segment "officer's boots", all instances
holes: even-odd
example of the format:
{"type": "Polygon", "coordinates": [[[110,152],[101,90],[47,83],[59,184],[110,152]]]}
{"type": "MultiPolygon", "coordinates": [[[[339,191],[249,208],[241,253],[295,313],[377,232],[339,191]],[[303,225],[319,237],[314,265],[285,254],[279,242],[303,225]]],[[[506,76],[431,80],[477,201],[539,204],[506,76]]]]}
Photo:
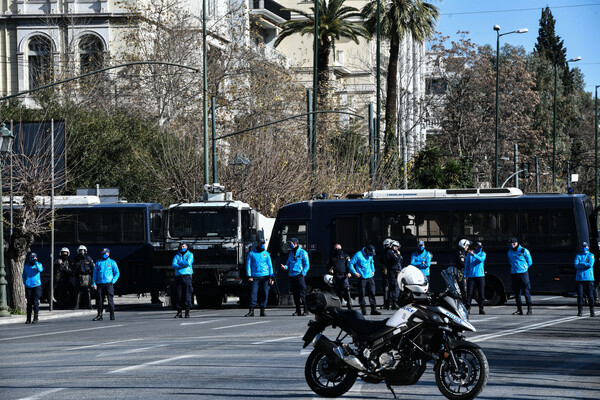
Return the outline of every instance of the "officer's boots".
{"type": "Polygon", "coordinates": [[[93,321],[98,321],[103,320],[102,311],[103,310],[98,310],[97,316],[94,319],[93,317],[93,321]]]}
{"type": "Polygon", "coordinates": [[[578,306],[578,311],[577,316],[580,317],[582,316],[583,308],[583,306],[579,305],[578,306]]]}
{"type": "Polygon", "coordinates": [[[523,315],[523,313],[521,305],[517,305],[517,311],[513,312],[513,315],[523,315]]]}
{"type": "Polygon", "coordinates": [[[302,315],[304,316],[308,316],[309,314],[307,310],[306,305],[303,305],[303,311],[302,315]]]}
{"type": "Polygon", "coordinates": [[[27,315],[26,319],[25,324],[30,324],[31,322],[31,312],[28,312],[27,315]]]}
{"type": "Polygon", "coordinates": [[[187,309],[185,311],[185,318],[190,318],[190,311],[191,310],[187,309]]]}
{"type": "Polygon", "coordinates": [[[262,317],[266,316],[265,310],[266,309],[261,307],[260,310],[260,316],[262,317]]]}
{"type": "Polygon", "coordinates": [[[182,310],[177,310],[177,312],[175,316],[173,317],[176,318],[182,318],[182,310]]]}
{"type": "Polygon", "coordinates": [[[79,308],[81,296],[81,292],[78,292],[76,298],[75,310],[78,310],[79,308]]]}
{"type": "Polygon", "coordinates": [[[302,316],[302,312],[300,306],[298,306],[297,305],[296,310],[292,315],[293,316],[302,316]]]}
{"type": "Polygon", "coordinates": [[[363,315],[366,315],[367,313],[366,306],[361,305],[360,308],[361,306],[361,311],[363,315]]]}
{"type": "Polygon", "coordinates": [[[381,312],[378,311],[375,306],[371,306],[371,315],[381,315],[381,312]]]}
{"type": "Polygon", "coordinates": [[[92,309],[91,294],[89,290],[87,292],[88,303],[87,304],[87,308],[91,310],[92,309]]]}
{"type": "Polygon", "coordinates": [[[34,315],[33,319],[31,323],[34,324],[36,324],[38,321],[38,314],[36,313],[34,313],[34,315]]]}
{"type": "Polygon", "coordinates": [[[114,311],[110,311],[110,320],[115,320],[115,316],[114,311]]]}
{"type": "Polygon", "coordinates": [[[392,302],[391,309],[392,310],[398,310],[399,308],[398,304],[396,302],[392,302]]]}
{"type": "Polygon", "coordinates": [[[527,313],[525,314],[529,315],[532,315],[532,306],[533,305],[529,304],[527,306],[527,313]]]}
{"type": "Polygon", "coordinates": [[[246,317],[254,317],[254,308],[249,308],[249,312],[244,316],[246,317]]]}
{"type": "Polygon", "coordinates": [[[593,302],[591,302],[589,307],[590,311],[590,317],[595,317],[594,306],[593,302]]]}

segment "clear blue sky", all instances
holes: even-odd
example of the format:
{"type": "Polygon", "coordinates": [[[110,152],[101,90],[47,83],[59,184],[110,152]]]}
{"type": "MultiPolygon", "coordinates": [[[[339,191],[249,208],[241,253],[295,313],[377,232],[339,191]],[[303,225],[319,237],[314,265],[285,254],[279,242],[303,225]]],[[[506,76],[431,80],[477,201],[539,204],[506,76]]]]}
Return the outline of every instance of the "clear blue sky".
{"type": "Polygon", "coordinates": [[[572,67],[578,67],[584,75],[585,90],[593,93],[594,85],[600,85],[600,0],[512,0],[494,1],[472,0],[427,0],[440,8],[440,15],[437,30],[452,39],[458,38],[456,31],[468,31],[472,42],[481,45],[490,44],[492,48],[496,48],[496,33],[493,29],[493,25],[501,25],[500,34],[522,28],[529,28],[529,33],[504,35],[500,39],[500,47],[505,43],[523,46],[527,52],[532,52],[538,36],[539,24],[542,9],[549,6],[555,20],[555,33],[564,41],[563,45],[567,51],[567,59],[582,56],[581,61],[568,64],[572,67]]]}

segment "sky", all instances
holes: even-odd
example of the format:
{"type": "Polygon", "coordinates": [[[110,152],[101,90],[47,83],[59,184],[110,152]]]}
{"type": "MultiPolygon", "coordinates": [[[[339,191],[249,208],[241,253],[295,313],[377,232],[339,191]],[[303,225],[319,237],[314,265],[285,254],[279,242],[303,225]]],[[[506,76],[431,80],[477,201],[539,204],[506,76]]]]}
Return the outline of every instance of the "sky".
{"type": "Polygon", "coordinates": [[[453,39],[458,39],[457,31],[468,31],[472,41],[479,45],[490,44],[494,50],[496,46],[497,35],[493,28],[495,24],[500,26],[500,33],[510,32],[522,28],[528,28],[529,32],[522,34],[513,34],[505,35],[500,38],[500,48],[505,42],[517,46],[523,46],[528,53],[533,51],[538,36],[539,24],[542,9],[549,6],[555,21],[555,34],[564,40],[563,46],[567,51],[566,58],[582,57],[580,61],[568,64],[572,68],[578,67],[584,75],[585,90],[593,94],[595,85],[600,85],[600,0],[504,0],[500,1],[490,0],[427,0],[439,8],[440,16],[436,30],[453,39]]]}

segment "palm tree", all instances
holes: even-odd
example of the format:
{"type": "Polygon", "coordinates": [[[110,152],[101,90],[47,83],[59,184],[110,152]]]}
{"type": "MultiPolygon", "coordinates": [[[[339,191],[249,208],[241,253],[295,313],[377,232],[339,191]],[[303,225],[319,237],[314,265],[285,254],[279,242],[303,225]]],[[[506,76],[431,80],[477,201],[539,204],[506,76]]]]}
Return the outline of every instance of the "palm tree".
{"type": "Polygon", "coordinates": [[[365,5],[362,11],[366,27],[371,35],[375,35],[377,22],[377,1],[381,1],[380,30],[382,37],[388,39],[390,43],[385,112],[384,161],[392,157],[397,158],[398,154],[397,147],[397,138],[395,132],[397,120],[396,116],[398,83],[397,79],[400,44],[405,35],[410,35],[416,41],[421,43],[426,39],[432,36],[439,13],[437,7],[427,2],[420,0],[375,0],[365,5]]]}
{"type": "MultiPolygon", "coordinates": [[[[349,20],[361,16],[358,9],[344,5],[345,0],[318,0],[319,14],[319,31],[317,77],[317,93],[319,101],[322,105],[327,95],[327,85],[329,78],[329,57],[331,49],[335,47],[335,41],[341,38],[348,38],[359,44],[359,37],[369,37],[368,32],[362,24],[349,20]]],[[[299,9],[286,9],[306,18],[298,20],[290,20],[282,24],[282,29],[274,44],[275,48],[286,38],[298,33],[303,36],[309,34],[314,34],[314,5],[309,13],[299,9]]]]}

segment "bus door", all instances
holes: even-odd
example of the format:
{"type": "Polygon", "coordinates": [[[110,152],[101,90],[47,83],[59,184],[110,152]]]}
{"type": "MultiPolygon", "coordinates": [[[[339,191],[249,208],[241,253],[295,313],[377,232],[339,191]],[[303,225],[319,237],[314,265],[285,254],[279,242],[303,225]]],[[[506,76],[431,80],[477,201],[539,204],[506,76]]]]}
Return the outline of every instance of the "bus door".
{"type": "MultiPolygon", "coordinates": [[[[307,224],[305,221],[287,221],[283,220],[276,228],[275,237],[271,238],[271,242],[269,246],[275,276],[276,276],[280,295],[285,297],[289,292],[289,281],[287,272],[282,270],[280,265],[285,265],[288,259],[289,249],[288,241],[292,238],[298,238],[300,247],[308,251],[307,224]]],[[[312,273],[312,267],[309,271],[309,275],[312,273]]]]}

